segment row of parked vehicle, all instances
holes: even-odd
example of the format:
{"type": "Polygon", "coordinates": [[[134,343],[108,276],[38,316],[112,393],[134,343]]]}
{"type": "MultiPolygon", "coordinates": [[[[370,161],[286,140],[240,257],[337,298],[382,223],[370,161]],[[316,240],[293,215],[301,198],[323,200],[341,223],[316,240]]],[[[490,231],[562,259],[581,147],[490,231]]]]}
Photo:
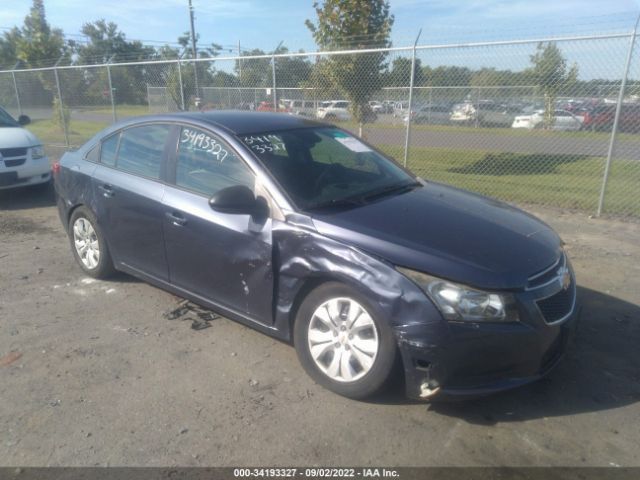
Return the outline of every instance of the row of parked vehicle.
{"type": "MultiPolygon", "coordinates": [[[[544,106],[537,104],[511,103],[501,103],[490,100],[482,100],[478,102],[446,103],[436,103],[416,105],[409,114],[408,102],[380,101],[369,101],[370,115],[368,121],[375,121],[378,115],[391,115],[396,118],[401,118],[406,124],[411,116],[412,124],[460,125],[530,129],[544,128],[545,122],[544,106]]],[[[550,128],[554,130],[567,131],[589,130],[596,131],[606,131],[612,129],[615,113],[615,103],[596,103],[581,101],[561,101],[556,103],[550,128]]],[[[278,111],[332,121],[348,121],[352,119],[349,102],[345,100],[324,101],[283,99],[279,103],[278,111]]],[[[640,132],[640,104],[626,103],[622,105],[618,128],[624,132],[640,132]]],[[[262,111],[274,111],[273,104],[269,102],[261,102],[255,110],[262,111]]]]}

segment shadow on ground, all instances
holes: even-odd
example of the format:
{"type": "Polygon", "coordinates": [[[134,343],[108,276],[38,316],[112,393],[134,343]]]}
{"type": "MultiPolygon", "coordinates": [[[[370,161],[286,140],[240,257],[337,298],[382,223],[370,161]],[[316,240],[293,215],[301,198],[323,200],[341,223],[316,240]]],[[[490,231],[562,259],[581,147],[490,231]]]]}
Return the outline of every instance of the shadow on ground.
{"type": "Polygon", "coordinates": [[[555,173],[559,166],[572,163],[589,158],[585,155],[564,154],[532,154],[508,153],[490,153],[486,155],[480,160],[465,166],[447,169],[449,172],[467,174],[500,176],[511,175],[523,175],[546,174],[555,173]]]}
{"type": "Polygon", "coordinates": [[[429,405],[430,410],[445,415],[459,418],[474,424],[492,425],[501,422],[521,421],[538,418],[564,416],[617,408],[640,401],[640,357],[637,352],[640,341],[640,306],[580,286],[578,294],[581,304],[581,311],[577,333],[570,345],[562,362],[549,376],[533,384],[500,394],[469,401],[453,403],[435,402],[429,405]]]}
{"type": "Polygon", "coordinates": [[[41,185],[4,190],[0,190],[0,211],[5,210],[20,210],[53,206],[55,205],[55,194],[52,182],[41,185]]]}

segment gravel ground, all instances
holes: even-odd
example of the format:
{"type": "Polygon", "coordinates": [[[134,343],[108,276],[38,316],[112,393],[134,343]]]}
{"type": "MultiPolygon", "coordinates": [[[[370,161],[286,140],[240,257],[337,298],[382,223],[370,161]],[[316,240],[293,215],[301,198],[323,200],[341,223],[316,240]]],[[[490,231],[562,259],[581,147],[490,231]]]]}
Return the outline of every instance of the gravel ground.
{"type": "Polygon", "coordinates": [[[535,384],[510,392],[469,402],[450,404],[411,403],[393,392],[364,403],[339,397],[315,385],[302,371],[292,347],[223,318],[212,319],[204,330],[191,329],[190,313],[172,321],[162,315],[180,304],[177,297],[122,274],[107,282],[88,279],[74,263],[67,240],[56,214],[51,191],[0,192],[0,463],[6,466],[177,465],[237,466],[248,465],[383,465],[640,466],[640,233],[640,224],[591,218],[575,212],[534,208],[528,209],[553,225],[565,239],[579,279],[582,308],[580,330],[564,361],[549,377],[535,384]]]}

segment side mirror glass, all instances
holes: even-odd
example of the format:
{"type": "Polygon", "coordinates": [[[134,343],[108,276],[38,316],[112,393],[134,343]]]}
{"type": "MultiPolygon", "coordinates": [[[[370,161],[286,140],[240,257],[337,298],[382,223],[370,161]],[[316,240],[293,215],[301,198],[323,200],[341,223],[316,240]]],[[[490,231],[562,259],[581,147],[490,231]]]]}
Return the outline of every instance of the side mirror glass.
{"type": "Polygon", "coordinates": [[[31,123],[31,120],[29,116],[25,115],[21,115],[18,117],[18,121],[19,125],[23,126],[28,124],[31,123]]]}

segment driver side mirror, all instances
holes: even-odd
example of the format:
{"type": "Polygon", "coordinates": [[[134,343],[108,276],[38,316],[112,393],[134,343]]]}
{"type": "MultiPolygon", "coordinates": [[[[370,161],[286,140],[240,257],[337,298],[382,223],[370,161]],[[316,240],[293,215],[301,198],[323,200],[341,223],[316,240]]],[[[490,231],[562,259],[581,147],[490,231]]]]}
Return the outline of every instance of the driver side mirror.
{"type": "Polygon", "coordinates": [[[25,115],[20,115],[17,120],[19,125],[24,126],[32,122],[29,116],[25,115]]]}
{"type": "Polygon", "coordinates": [[[247,186],[241,185],[235,185],[220,190],[213,195],[209,200],[209,205],[214,211],[231,214],[247,214],[253,217],[267,217],[269,213],[268,207],[265,201],[261,198],[256,198],[253,192],[247,186]]]}

